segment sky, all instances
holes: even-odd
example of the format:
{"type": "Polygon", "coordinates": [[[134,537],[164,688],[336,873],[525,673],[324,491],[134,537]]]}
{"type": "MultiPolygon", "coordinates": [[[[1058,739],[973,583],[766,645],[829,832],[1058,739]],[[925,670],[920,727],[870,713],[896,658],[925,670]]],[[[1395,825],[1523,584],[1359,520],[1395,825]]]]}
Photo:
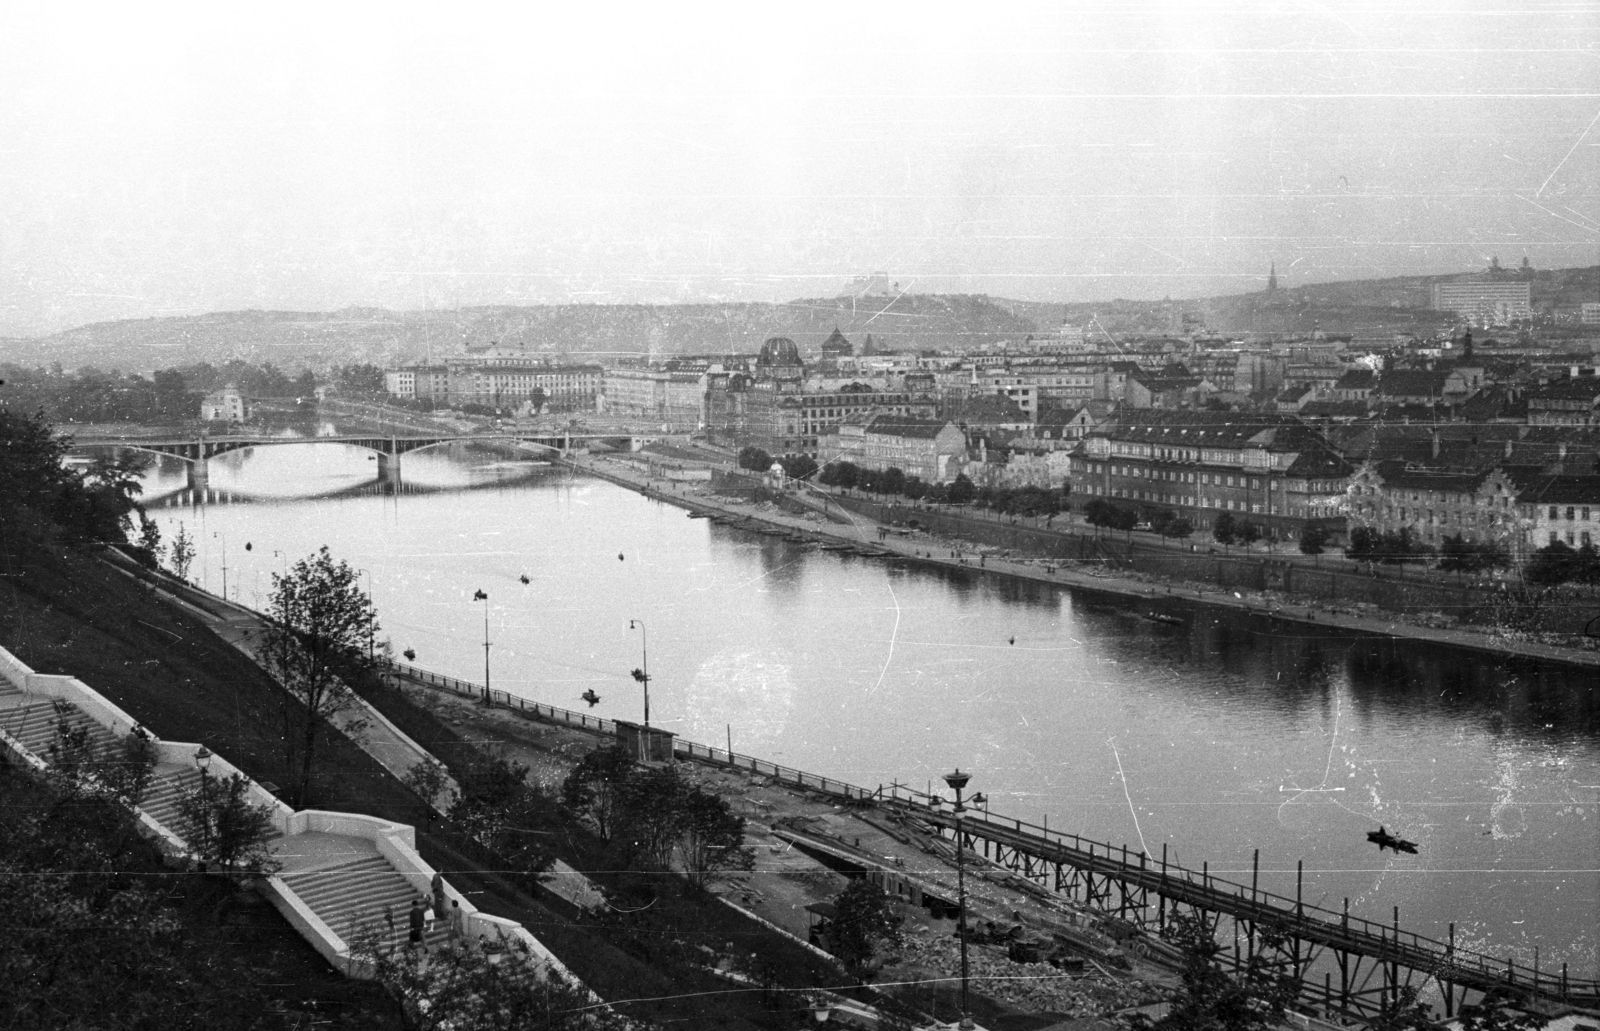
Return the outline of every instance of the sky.
{"type": "Polygon", "coordinates": [[[1060,301],[1201,296],[1259,289],[1274,261],[1282,284],[1475,270],[1497,255],[1505,265],[1591,266],[1600,254],[1600,0],[1171,2],[1011,4],[406,4],[7,4],[0,19],[0,335],[35,335],[96,321],[246,309],[420,308],[494,304],[776,300],[841,294],[848,279],[882,269],[903,289],[1060,301]]]}

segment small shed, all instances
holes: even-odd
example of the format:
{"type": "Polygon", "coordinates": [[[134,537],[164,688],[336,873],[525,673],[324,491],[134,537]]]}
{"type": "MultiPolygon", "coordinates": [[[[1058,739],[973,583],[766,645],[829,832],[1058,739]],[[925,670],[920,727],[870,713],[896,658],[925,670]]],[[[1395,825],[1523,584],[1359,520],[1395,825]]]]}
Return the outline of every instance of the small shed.
{"type": "Polygon", "coordinates": [[[657,727],[646,727],[640,724],[619,720],[615,720],[617,742],[637,760],[643,762],[673,762],[673,733],[657,727]]]}

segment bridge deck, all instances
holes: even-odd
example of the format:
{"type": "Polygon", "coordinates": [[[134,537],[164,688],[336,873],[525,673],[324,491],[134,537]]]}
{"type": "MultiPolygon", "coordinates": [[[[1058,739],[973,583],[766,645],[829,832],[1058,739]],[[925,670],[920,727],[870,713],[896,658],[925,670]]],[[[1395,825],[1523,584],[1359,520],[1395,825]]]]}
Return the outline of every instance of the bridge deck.
{"type": "MultiPolygon", "coordinates": [[[[1114,880],[1171,901],[1283,933],[1301,941],[1423,972],[1444,982],[1487,993],[1537,994],[1584,1006],[1600,1006],[1600,980],[1575,979],[1518,965],[1513,961],[1476,953],[1391,926],[1335,912],[1174,865],[1151,861],[1146,855],[1011,820],[1005,824],[974,810],[960,819],[963,837],[984,839],[1026,855],[1114,880]]],[[[956,817],[911,800],[895,799],[892,804],[921,820],[954,833],[956,817]]]]}

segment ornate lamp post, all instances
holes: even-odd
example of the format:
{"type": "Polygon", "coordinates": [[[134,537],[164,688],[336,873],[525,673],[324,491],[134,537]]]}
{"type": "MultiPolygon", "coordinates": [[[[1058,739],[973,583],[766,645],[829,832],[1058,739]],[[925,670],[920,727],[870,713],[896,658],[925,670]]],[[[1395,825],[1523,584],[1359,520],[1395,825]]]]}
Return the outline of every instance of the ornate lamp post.
{"type": "Polygon", "coordinates": [[[647,632],[643,620],[629,619],[629,630],[638,629],[641,633],[641,644],[642,664],[641,668],[633,670],[631,674],[635,680],[643,685],[644,697],[644,727],[648,731],[650,724],[648,689],[650,678],[648,671],[647,632]]]}
{"type": "Polygon", "coordinates": [[[223,600],[227,600],[228,595],[227,572],[227,550],[226,537],[224,531],[213,531],[213,538],[221,538],[222,542],[222,561],[221,568],[222,572],[223,590],[222,596],[223,600]]]}
{"type": "MultiPolygon", "coordinates": [[[[966,810],[963,801],[962,793],[970,779],[970,775],[956,768],[954,772],[942,776],[955,795],[955,803],[953,811],[955,819],[955,839],[958,876],[958,914],[957,933],[960,946],[961,968],[961,1007],[962,1017],[959,1027],[965,1029],[974,1028],[969,1009],[969,967],[966,925],[964,874],[964,849],[962,831],[962,815],[966,810]]],[[[983,804],[987,800],[979,793],[972,798],[975,804],[983,804]]]]}
{"type": "MultiPolygon", "coordinates": [[[[367,576],[367,601],[369,612],[373,609],[373,577],[368,569],[358,569],[358,573],[367,576]]],[[[372,624],[369,618],[368,639],[368,652],[369,666],[373,663],[374,653],[374,633],[372,624]]]]}
{"type": "Polygon", "coordinates": [[[491,704],[490,685],[490,651],[488,595],[480,589],[474,592],[473,600],[482,600],[484,604],[484,641],[485,663],[485,680],[483,698],[483,703],[487,706],[491,704]]]}

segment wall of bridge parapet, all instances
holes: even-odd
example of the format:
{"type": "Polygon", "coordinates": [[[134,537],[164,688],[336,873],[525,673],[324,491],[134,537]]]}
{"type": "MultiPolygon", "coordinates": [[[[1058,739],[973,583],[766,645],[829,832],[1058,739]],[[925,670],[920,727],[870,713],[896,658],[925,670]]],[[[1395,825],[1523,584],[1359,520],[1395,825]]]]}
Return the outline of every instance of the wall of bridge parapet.
{"type": "Polygon", "coordinates": [[[393,435],[362,434],[310,437],[280,437],[250,436],[206,437],[189,440],[122,438],[74,440],[69,450],[115,447],[167,455],[193,463],[233,451],[273,445],[338,443],[364,448],[379,454],[394,456],[441,445],[462,442],[529,444],[566,454],[573,447],[599,442],[621,449],[631,448],[634,438],[628,434],[567,434],[502,432],[473,434],[393,435]]]}

